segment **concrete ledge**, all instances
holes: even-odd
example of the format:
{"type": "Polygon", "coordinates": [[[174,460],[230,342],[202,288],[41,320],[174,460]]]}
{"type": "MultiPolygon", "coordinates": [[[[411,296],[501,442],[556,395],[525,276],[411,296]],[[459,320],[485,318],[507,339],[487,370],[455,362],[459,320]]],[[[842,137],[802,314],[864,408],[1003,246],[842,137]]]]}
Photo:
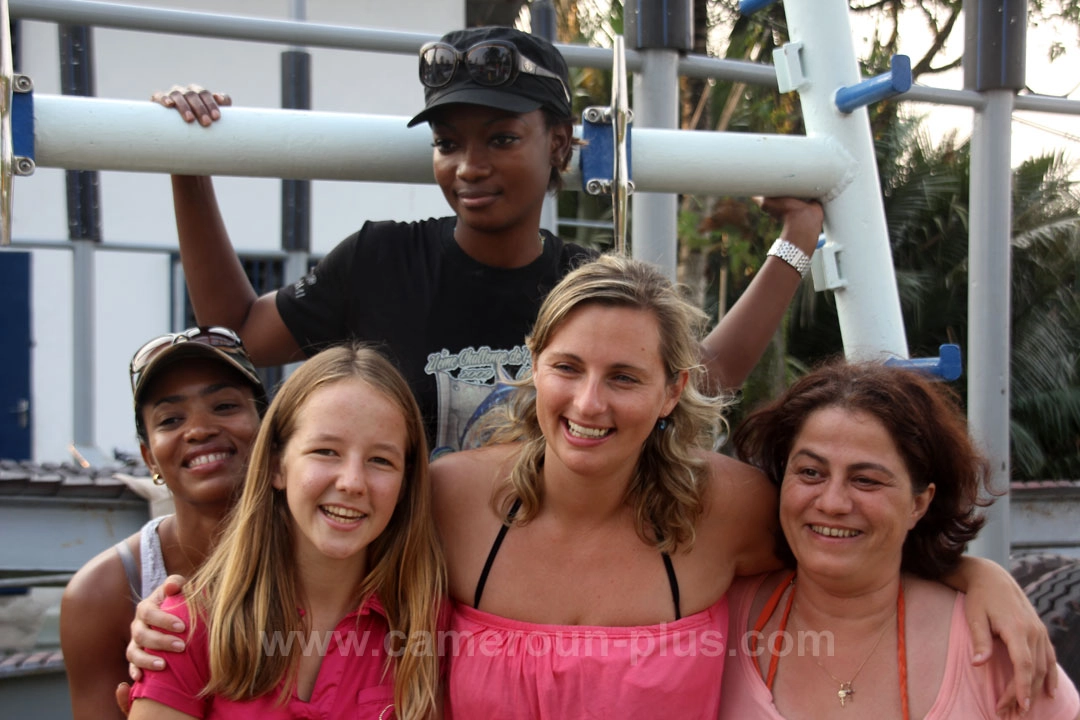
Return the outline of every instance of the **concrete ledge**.
{"type": "Polygon", "coordinates": [[[1011,545],[1013,552],[1045,551],[1080,558],[1080,480],[1047,480],[1028,482],[1013,482],[1010,487],[1010,531],[1012,540],[1011,545]]]}
{"type": "Polygon", "coordinates": [[[12,719],[59,720],[71,720],[72,716],[70,697],[61,653],[57,650],[0,656],[0,707],[3,717],[12,719]]]}

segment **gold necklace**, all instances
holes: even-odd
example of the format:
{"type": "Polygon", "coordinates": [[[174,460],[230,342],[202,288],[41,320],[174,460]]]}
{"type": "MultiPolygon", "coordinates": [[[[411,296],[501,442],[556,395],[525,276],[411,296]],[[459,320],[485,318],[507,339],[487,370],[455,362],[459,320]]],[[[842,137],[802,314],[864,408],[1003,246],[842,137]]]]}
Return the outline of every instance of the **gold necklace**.
{"type": "MultiPolygon", "coordinates": [[[[841,707],[845,707],[847,701],[853,699],[854,694],[853,683],[874,653],[889,626],[898,617],[895,611],[892,616],[883,624],[878,636],[868,653],[854,673],[849,681],[844,681],[832,674],[816,657],[812,656],[813,661],[821,669],[834,681],[840,685],[837,693],[841,707]]],[[[797,611],[797,605],[793,609],[797,611]]]]}

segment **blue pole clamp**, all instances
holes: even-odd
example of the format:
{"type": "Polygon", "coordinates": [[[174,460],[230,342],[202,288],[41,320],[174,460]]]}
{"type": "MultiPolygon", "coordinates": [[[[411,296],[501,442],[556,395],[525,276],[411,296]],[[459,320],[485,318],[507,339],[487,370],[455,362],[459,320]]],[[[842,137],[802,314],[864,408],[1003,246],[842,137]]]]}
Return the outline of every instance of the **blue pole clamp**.
{"type": "Polygon", "coordinates": [[[741,0],[739,7],[740,13],[746,15],[751,14],[767,7],[773,4],[776,0],[741,0]]]}
{"type": "MultiPolygon", "coordinates": [[[[588,108],[582,115],[582,138],[586,144],[579,149],[579,163],[583,190],[589,194],[596,195],[609,193],[613,182],[614,152],[614,140],[609,112],[609,108],[588,108]],[[600,117],[606,111],[607,115],[600,117]]],[[[628,123],[626,128],[627,162],[627,179],[632,181],[632,123],[628,123]]]]}
{"type": "Polygon", "coordinates": [[[889,366],[899,366],[922,371],[948,381],[958,380],[962,373],[962,367],[961,352],[959,346],[954,344],[942,344],[939,349],[939,358],[921,358],[909,359],[891,358],[884,363],[889,366]]]}
{"type": "Polygon", "coordinates": [[[840,88],[835,94],[835,104],[842,113],[850,113],[859,108],[908,91],[912,85],[911,62],[909,56],[897,54],[891,57],[890,71],[847,87],[840,88]]]}
{"type": "Polygon", "coordinates": [[[21,91],[16,89],[12,94],[11,119],[13,156],[27,158],[34,162],[35,156],[33,90],[21,91]]]}

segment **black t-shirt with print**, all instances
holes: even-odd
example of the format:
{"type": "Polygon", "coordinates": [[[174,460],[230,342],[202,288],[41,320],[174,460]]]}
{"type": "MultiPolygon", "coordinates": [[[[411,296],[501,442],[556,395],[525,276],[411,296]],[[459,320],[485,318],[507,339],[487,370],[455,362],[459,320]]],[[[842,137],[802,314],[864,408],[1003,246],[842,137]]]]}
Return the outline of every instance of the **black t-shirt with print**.
{"type": "Polygon", "coordinates": [[[309,356],[328,346],[353,338],[378,345],[403,373],[420,403],[434,455],[477,445],[477,421],[509,391],[500,381],[515,379],[531,366],[524,340],[548,291],[572,268],[593,256],[592,252],[545,232],[542,256],[524,268],[504,269],[486,266],[470,258],[453,239],[455,216],[416,222],[369,222],[334,248],[311,273],[277,292],[277,310],[298,344],[309,356]]]}

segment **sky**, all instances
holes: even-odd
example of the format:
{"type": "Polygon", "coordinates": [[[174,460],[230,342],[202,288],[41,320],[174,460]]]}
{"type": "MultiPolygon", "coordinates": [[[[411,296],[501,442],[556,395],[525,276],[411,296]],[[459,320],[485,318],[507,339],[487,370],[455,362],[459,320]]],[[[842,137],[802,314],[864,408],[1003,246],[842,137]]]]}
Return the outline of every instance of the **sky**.
{"type": "MultiPolygon", "coordinates": [[[[1044,24],[1028,28],[1025,75],[1027,85],[1031,92],[1043,95],[1058,96],[1080,101],[1080,39],[1077,27],[1044,24]],[[1048,52],[1055,41],[1065,48],[1065,53],[1050,63],[1048,52]]],[[[1038,112],[1014,111],[1012,127],[1012,166],[1017,166],[1026,159],[1041,154],[1062,150],[1076,168],[1072,175],[1080,182],[1080,116],[1038,112]]],[[[965,108],[912,103],[909,112],[925,115],[926,128],[932,139],[939,139],[952,130],[957,130],[963,138],[970,135],[974,111],[965,108]]],[[[910,12],[900,26],[900,50],[912,57],[914,62],[923,55],[929,42],[929,34],[917,15],[910,12]]],[[[920,77],[919,84],[940,88],[961,89],[963,85],[962,70],[920,77]]],[[[963,37],[961,32],[955,43],[945,46],[941,57],[953,60],[962,50],[963,37]]],[[[855,40],[862,42],[865,34],[853,24],[855,40]]]]}

